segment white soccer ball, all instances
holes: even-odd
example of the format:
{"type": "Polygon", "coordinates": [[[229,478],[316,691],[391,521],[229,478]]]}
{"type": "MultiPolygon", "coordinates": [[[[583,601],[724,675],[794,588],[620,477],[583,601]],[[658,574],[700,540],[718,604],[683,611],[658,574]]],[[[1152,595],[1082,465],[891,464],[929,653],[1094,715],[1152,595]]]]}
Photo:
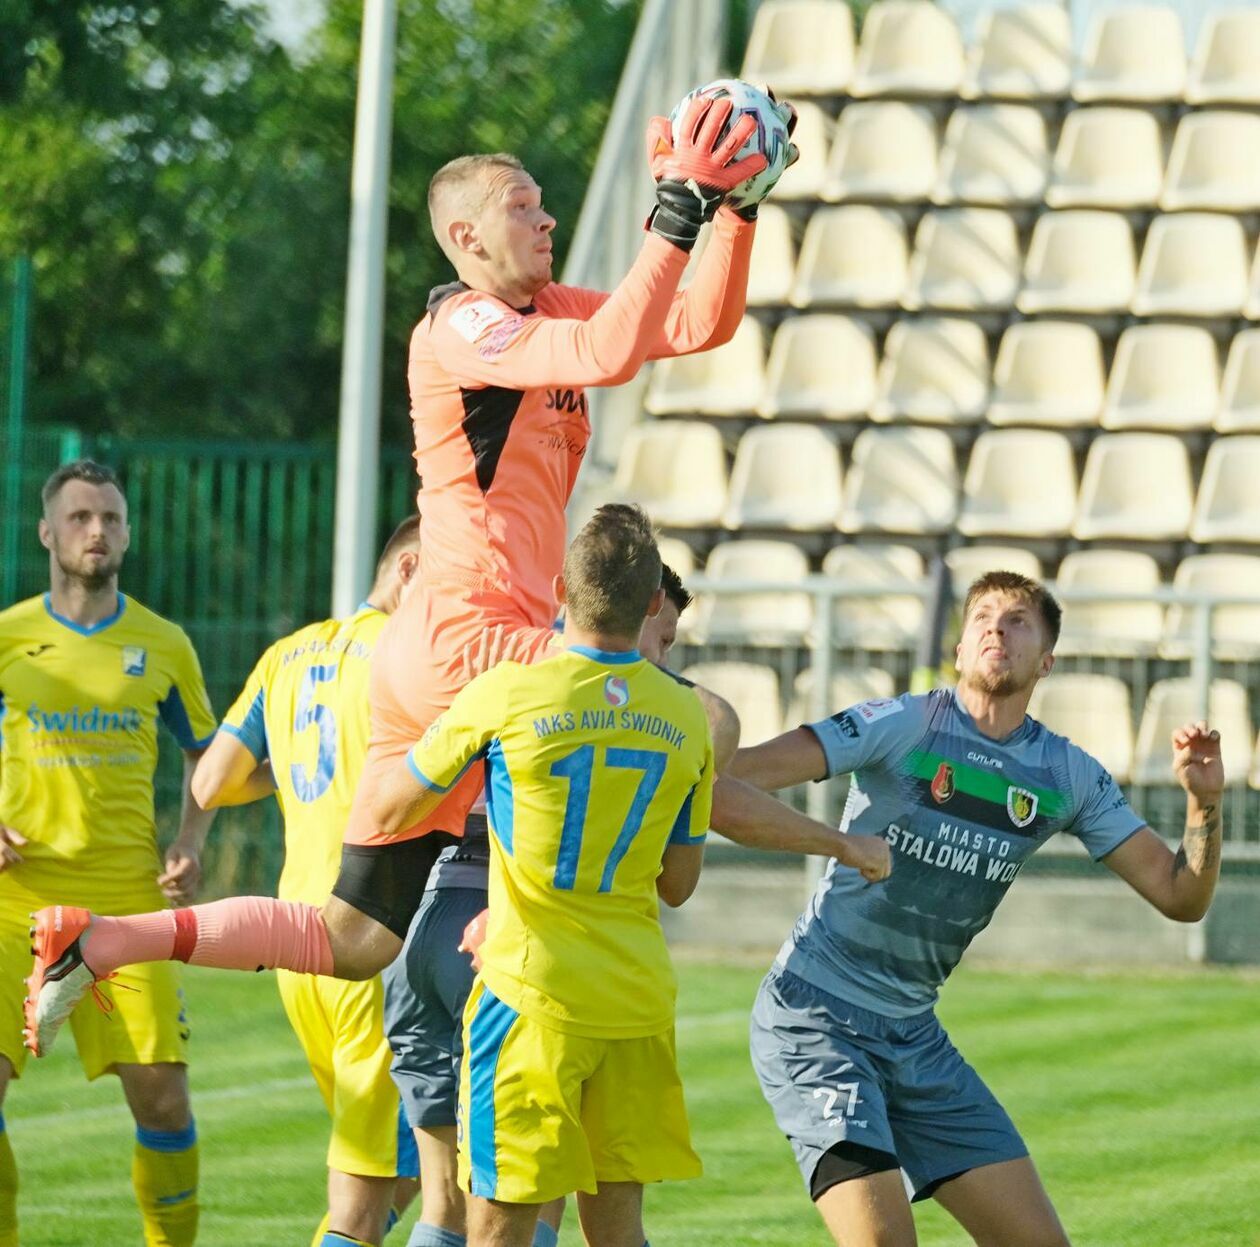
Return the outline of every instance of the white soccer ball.
{"type": "Polygon", "coordinates": [[[786,106],[776,105],[762,89],[742,80],[719,79],[694,89],[683,98],[670,114],[671,134],[676,145],[680,139],[679,124],[691,100],[697,96],[732,99],[733,111],[722,132],[724,136],[741,115],[752,115],[757,126],[737,155],[737,159],[760,152],[768,160],[766,169],[736,186],[729,194],[727,202],[738,208],[760,202],[771,190],[787,167],[790,155],[790,143],[786,120],[788,113],[786,106]]]}

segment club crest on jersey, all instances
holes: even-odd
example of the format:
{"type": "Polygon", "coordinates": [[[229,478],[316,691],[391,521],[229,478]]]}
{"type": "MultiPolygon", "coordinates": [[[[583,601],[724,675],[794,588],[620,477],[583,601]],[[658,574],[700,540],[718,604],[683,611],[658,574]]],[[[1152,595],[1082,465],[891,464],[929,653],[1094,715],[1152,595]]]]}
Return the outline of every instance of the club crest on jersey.
{"type": "Polygon", "coordinates": [[[949,801],[955,793],[954,770],[950,764],[942,761],[930,786],[930,791],[933,798],[938,804],[943,804],[949,801]]]}
{"type": "Polygon", "coordinates": [[[604,696],[607,703],[614,707],[622,707],[629,703],[630,697],[629,689],[626,679],[620,676],[608,676],[605,681],[604,688],[604,696]]]}
{"type": "Polygon", "coordinates": [[[121,656],[124,675],[133,676],[141,676],[145,673],[147,661],[147,652],[145,648],[138,646],[123,646],[121,656]]]}
{"type": "Polygon", "coordinates": [[[1033,822],[1036,817],[1038,808],[1038,798],[1036,794],[1015,786],[1009,786],[1007,797],[1007,813],[1016,828],[1024,828],[1033,822]]]}

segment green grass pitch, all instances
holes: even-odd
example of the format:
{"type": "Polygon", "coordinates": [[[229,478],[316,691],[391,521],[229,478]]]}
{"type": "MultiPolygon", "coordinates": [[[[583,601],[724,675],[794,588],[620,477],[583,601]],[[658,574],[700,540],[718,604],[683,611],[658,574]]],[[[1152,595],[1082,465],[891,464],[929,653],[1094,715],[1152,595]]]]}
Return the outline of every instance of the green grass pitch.
{"type": "MultiPolygon", "coordinates": [[[[949,984],[941,1011],[945,1024],[1018,1121],[1075,1243],[1089,1247],[1253,1247],[1260,1242],[1260,982],[1255,975],[1217,970],[1162,974],[1013,973],[971,970],[949,984]]],[[[324,1112],[281,1011],[272,978],[192,970],[187,974],[187,991],[194,1029],[192,1074],[203,1156],[201,1247],[232,1247],[240,1243],[306,1246],[323,1207],[324,1112]]],[[[746,1018],[763,966],[688,962],[681,966],[679,1046],[698,1147],[707,1167],[702,1181],[651,1189],[647,1202],[650,1233],[658,1247],[806,1247],[827,1242],[757,1087],[746,1053],[746,1018]]],[[[68,1035],[57,1052],[11,1087],[5,1112],[21,1170],[22,1247],[121,1247],[141,1241],[129,1186],[130,1126],[116,1081],[83,1082],[68,1035]]],[[[929,1204],[918,1213],[922,1247],[948,1247],[968,1241],[941,1210],[929,1204]]],[[[580,1243],[572,1210],[561,1243],[580,1243]]],[[[414,1211],[388,1241],[401,1247],[414,1211]]]]}

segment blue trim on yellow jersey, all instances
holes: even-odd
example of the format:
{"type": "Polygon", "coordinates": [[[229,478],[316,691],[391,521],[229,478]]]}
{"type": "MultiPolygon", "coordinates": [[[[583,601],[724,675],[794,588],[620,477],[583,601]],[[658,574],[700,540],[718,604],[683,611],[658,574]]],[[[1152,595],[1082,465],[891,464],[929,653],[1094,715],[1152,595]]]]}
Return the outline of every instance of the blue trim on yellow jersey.
{"type": "Polygon", "coordinates": [[[514,819],[514,797],[512,779],[508,770],[500,741],[496,737],[486,749],[487,775],[485,790],[488,823],[507,854],[513,855],[514,819]]]}
{"type": "Polygon", "coordinates": [[[0,1134],[5,1133],[6,1129],[5,1120],[2,1112],[0,1112],[0,1134]]]}
{"type": "Polygon", "coordinates": [[[447,793],[460,781],[471,766],[484,755],[480,752],[472,757],[461,769],[451,782],[444,786],[428,777],[418,768],[410,751],[406,755],[406,763],[412,775],[425,787],[432,791],[443,794],[447,793]]]}
{"type": "Polygon", "coordinates": [[[177,686],[172,684],[167,696],[158,703],[158,712],[163,722],[171,732],[183,750],[205,749],[213,739],[213,733],[203,739],[198,739],[194,734],[191,723],[177,686]]]}
{"type": "Polygon", "coordinates": [[[403,1104],[400,1099],[397,1122],[396,1176],[402,1178],[417,1178],[419,1174],[419,1162],[418,1149],[414,1133],[406,1116],[403,1104]]]}
{"type": "Polygon", "coordinates": [[[197,1142],[196,1124],[194,1120],[186,1129],[175,1131],[167,1131],[151,1130],[137,1126],[136,1137],[138,1143],[149,1150],[164,1153],[179,1153],[191,1149],[197,1142]]]}
{"type": "Polygon", "coordinates": [[[611,665],[625,665],[643,660],[637,649],[629,651],[607,651],[585,646],[577,645],[569,647],[570,652],[578,654],[598,662],[611,665]]]}
{"type": "Polygon", "coordinates": [[[261,762],[268,754],[268,745],[265,718],[265,689],[260,688],[245,715],[239,725],[224,722],[219,729],[240,741],[256,760],[261,762]]]}
{"type": "Polygon", "coordinates": [[[470,1191],[473,1195],[494,1199],[497,1191],[497,1162],[495,1132],[495,1081],[498,1059],[507,1036],[519,1014],[496,997],[486,988],[483,992],[468,1030],[469,1044],[469,1150],[471,1169],[470,1191]]]}
{"type": "Polygon", "coordinates": [[[693,837],[690,833],[693,800],[696,790],[696,786],[692,787],[683,803],[667,841],[669,845],[687,845],[692,846],[705,843],[707,836],[707,832],[693,837]]]}
{"type": "Polygon", "coordinates": [[[44,593],[43,602],[46,611],[53,620],[70,630],[81,636],[93,636],[110,627],[122,617],[126,606],[126,599],[121,593],[117,593],[117,609],[113,614],[91,625],[84,626],[58,614],[52,606],[50,593],[44,593]]]}

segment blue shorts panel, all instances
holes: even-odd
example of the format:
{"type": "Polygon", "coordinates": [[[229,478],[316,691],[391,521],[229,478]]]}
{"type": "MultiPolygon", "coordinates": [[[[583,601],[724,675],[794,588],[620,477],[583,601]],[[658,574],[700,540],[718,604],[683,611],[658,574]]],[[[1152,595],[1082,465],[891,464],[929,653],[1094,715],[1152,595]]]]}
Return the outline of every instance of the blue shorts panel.
{"type": "Polygon", "coordinates": [[[483,889],[452,887],[427,891],[409,929],[402,953],[384,973],[386,1034],[393,1053],[391,1071],[408,1120],[413,1127],[454,1126],[456,1122],[458,1075],[462,1054],[462,1013],[474,979],[470,955],[457,950],[467,923],[487,906],[487,894],[483,889]]]}
{"type": "Polygon", "coordinates": [[[1008,1115],[974,1070],[965,1062],[932,1012],[898,1020],[857,1008],[776,967],[761,984],[751,1018],[751,1046],[754,1067],[778,1124],[792,1146],[807,1187],[822,1156],[841,1141],[895,1154],[913,1197],[926,1197],[939,1182],[980,1166],[1025,1157],[1028,1150],[1008,1115]]]}

